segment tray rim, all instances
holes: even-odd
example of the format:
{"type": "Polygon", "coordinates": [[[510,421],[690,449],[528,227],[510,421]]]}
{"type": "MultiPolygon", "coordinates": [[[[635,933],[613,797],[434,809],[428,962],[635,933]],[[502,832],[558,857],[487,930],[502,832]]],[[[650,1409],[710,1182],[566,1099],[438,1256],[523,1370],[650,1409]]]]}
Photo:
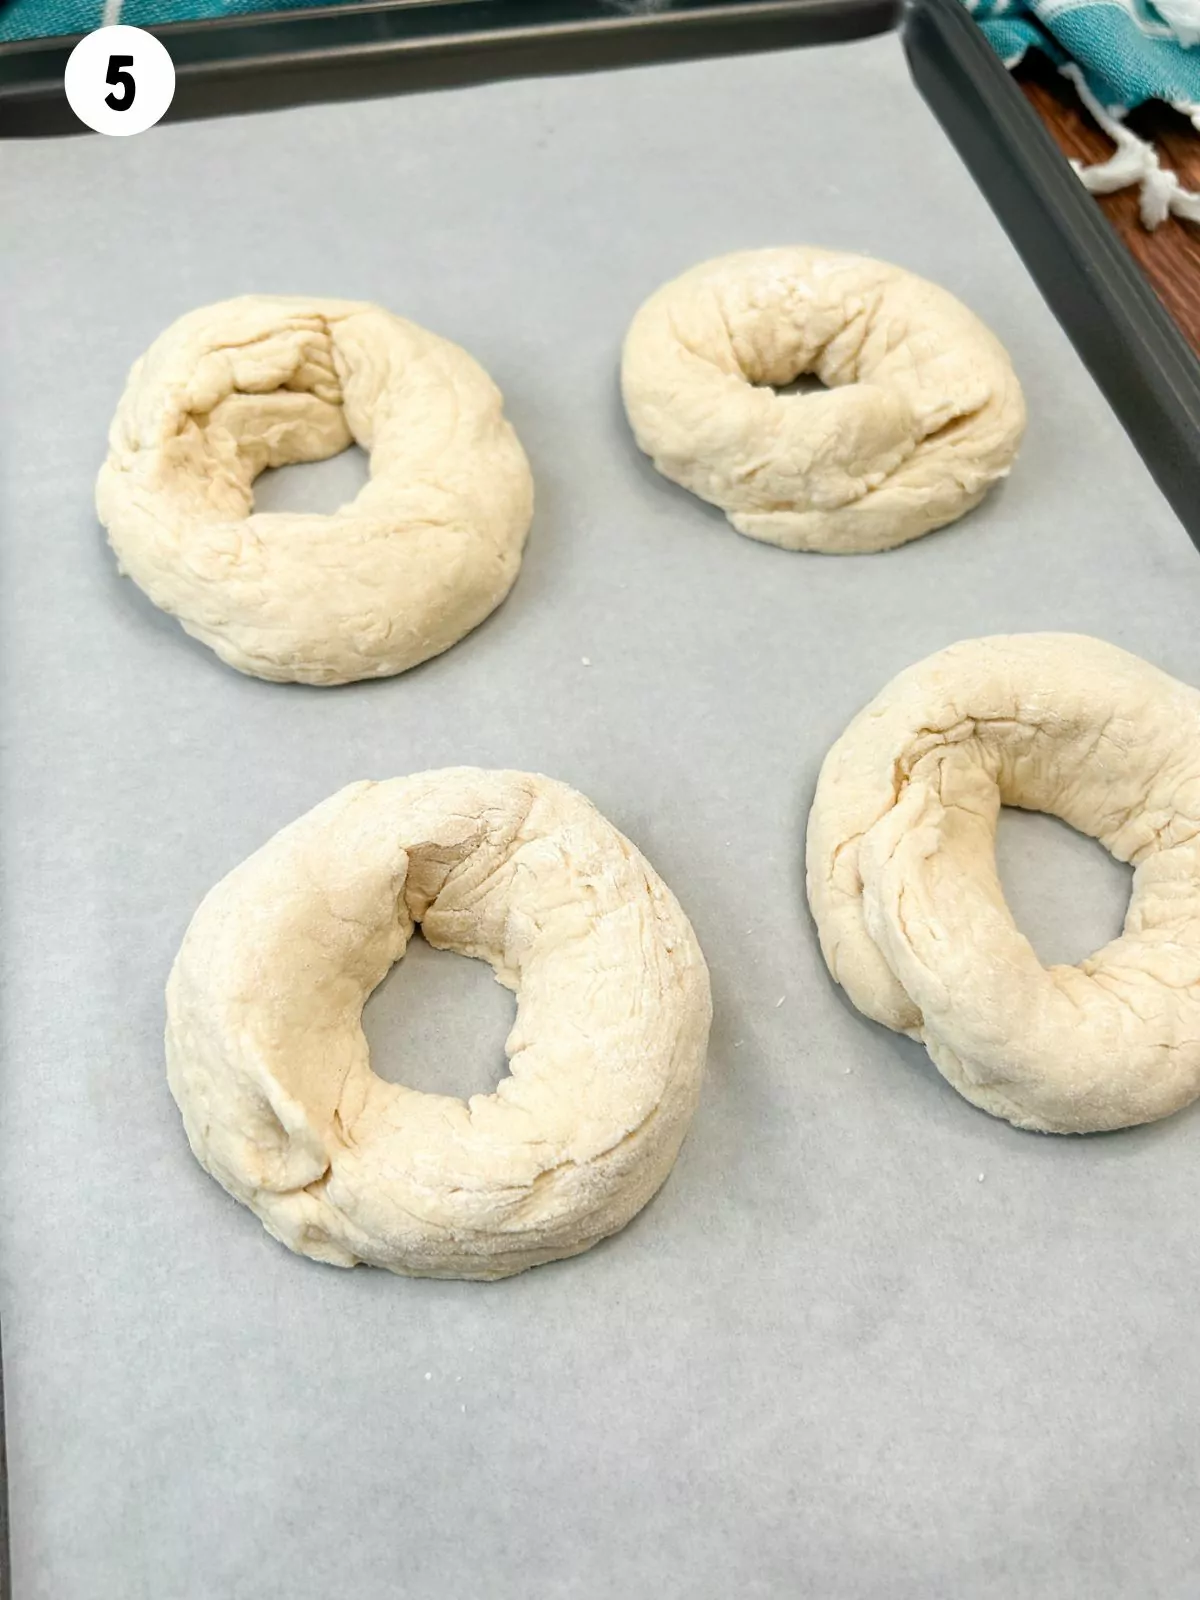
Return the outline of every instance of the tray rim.
{"type": "MultiPolygon", "coordinates": [[[[319,87],[306,82],[299,98],[266,97],[266,84],[255,84],[259,108],[493,81],[498,77],[603,70],[619,65],[741,53],[847,40],[897,28],[903,0],[668,0],[653,11],[634,11],[621,0],[355,0],[351,3],[155,25],[145,30],[169,43],[176,68],[176,97],[164,121],[256,108],[201,93],[263,71],[296,73],[308,67],[322,74],[319,87]],[[397,68],[416,59],[426,69],[422,82],[403,82],[401,73],[372,89],[364,74],[351,83],[334,75],[388,63],[397,68]],[[433,71],[433,63],[449,57],[458,65],[453,79],[433,71]]],[[[84,33],[0,43],[0,138],[83,131],[66,104],[61,80],[68,56],[84,33]]]]}
{"type": "Polygon", "coordinates": [[[1193,543],[1200,549],[1200,359],[1095,200],[1084,187],[1047,130],[959,0],[906,0],[900,32],[912,79],[1005,230],[1055,318],[1062,327],[1193,543]]]}

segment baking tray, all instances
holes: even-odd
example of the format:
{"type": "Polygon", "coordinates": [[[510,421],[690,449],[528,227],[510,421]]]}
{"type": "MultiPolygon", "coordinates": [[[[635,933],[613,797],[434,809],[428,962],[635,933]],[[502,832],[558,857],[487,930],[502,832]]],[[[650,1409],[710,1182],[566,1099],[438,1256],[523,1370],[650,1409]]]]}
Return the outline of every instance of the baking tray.
{"type": "MultiPolygon", "coordinates": [[[[0,505],[6,1075],[0,1189],[14,1586],[18,1600],[248,1600],[252,1596],[827,1596],[853,1600],[1194,1593],[1193,1499],[1200,1459],[1194,1110],[1151,1128],[1081,1141],[1024,1136],[970,1108],[935,1075],[919,1048],[861,1019],[827,980],[803,901],[802,829],[821,757],[853,713],[897,670],[959,636],[1047,627],[1096,633],[1200,683],[1200,564],[1179,522],[911,80],[898,38],[179,122],[140,140],[11,140],[1,170],[6,305],[0,505]],[[631,1228],[591,1253],[497,1285],[413,1282],[322,1268],[287,1255],[192,1162],[163,1079],[161,987],[188,919],[206,889],[275,830],[347,781],[461,762],[538,769],[575,784],[644,849],[689,911],[713,973],[716,1013],[703,1103],[672,1179],[631,1228]],[[105,431],[130,361],[182,310],[251,288],[373,298],[465,344],[495,375],[534,466],[539,505],[522,574],[506,606],[458,647],[400,679],[326,692],[238,678],[118,579],[90,507],[105,431]],[[722,251],[791,239],[872,252],[935,278],[974,306],[1012,351],[1034,420],[1013,477],[961,524],[886,555],[835,559],[787,554],[736,537],[718,514],[659,478],[633,447],[617,399],[616,352],[635,305],[673,272],[722,251]]],[[[471,1092],[496,1081],[511,1001],[477,966],[416,946],[371,1002],[366,1020],[377,1070],[418,1086],[471,1092]]],[[[1001,865],[1017,915],[1046,959],[1073,959],[1118,931],[1128,873],[1048,818],[1004,816],[1001,865]]],[[[351,455],[264,483],[262,503],[331,505],[360,481],[351,455]]],[[[961,41],[936,67],[948,124],[973,58],[961,41]]]]}

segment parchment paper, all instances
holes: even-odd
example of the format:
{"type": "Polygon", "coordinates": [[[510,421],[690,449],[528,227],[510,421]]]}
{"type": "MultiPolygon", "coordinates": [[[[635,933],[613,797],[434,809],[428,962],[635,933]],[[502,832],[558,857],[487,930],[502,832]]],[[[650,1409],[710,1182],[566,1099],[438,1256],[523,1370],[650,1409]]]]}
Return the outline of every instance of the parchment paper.
{"type": "MultiPolygon", "coordinates": [[[[15,1600],[503,1600],[810,1596],[817,1600],[1195,1596],[1200,1455],[1200,1112],[1120,1135],[1072,1141],[1021,1134],[967,1106],[912,1045],[862,1020],[827,980],[802,895],[802,829],[820,759],[852,714],[899,669],[960,636],[1044,628],[1091,631],[1200,683],[1200,562],[909,81],[897,40],[490,88],[4,147],[0,178],[7,333],[2,371],[4,1047],[0,1188],[15,1600]],[[575,784],[644,849],[689,911],[712,969],[716,1015],[704,1103],[667,1189],[625,1233],[587,1256],[490,1287],[316,1267],[286,1253],[194,1164],[163,1077],[161,989],[187,920],[207,888],[276,830],[347,781],[457,763],[535,768],[575,784]],[[465,344],[494,374],[534,465],[539,505],[522,576],[505,608],[461,645],[404,678],[332,692],[239,678],[119,579],[92,513],[91,487],[128,365],[173,318],[192,307],[250,289],[374,299],[465,344]],[[1010,483],[964,523],[891,554],[840,560],[784,553],[749,542],[639,459],[618,406],[617,349],[632,311],[666,277],[721,251],[794,240],[872,252],[931,276],[972,304],[1010,348],[1031,404],[1029,439],[1010,483]]],[[[381,1069],[427,1087],[476,1089],[498,1078],[511,1001],[469,962],[418,950],[369,1008],[381,1069]]],[[[1076,958],[1118,931],[1128,879],[1096,846],[1046,819],[1016,818],[1002,832],[1005,873],[1018,912],[1044,956],[1076,958]]]]}

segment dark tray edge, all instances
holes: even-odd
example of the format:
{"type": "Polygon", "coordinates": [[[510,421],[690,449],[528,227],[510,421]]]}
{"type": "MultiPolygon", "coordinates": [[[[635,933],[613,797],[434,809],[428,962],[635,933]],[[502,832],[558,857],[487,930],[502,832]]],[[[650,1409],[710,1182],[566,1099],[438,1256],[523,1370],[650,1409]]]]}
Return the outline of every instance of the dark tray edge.
{"type": "MultiPolygon", "coordinates": [[[[632,11],[611,0],[394,0],[387,3],[166,26],[149,30],[168,43],[176,69],[176,94],[165,120],[178,120],[467,85],[506,78],[570,73],[844,41],[895,28],[900,0],[678,0],[654,12],[632,11]]],[[[76,37],[0,46],[0,137],[53,136],[81,131],[62,93],[63,72],[76,37]]]]}
{"type": "Polygon", "coordinates": [[[957,0],[909,0],[900,28],[913,79],[1005,229],[1042,294],[1135,445],[1193,542],[1200,548],[1200,361],[1094,200],[1084,188],[1028,102],[957,0]]]}

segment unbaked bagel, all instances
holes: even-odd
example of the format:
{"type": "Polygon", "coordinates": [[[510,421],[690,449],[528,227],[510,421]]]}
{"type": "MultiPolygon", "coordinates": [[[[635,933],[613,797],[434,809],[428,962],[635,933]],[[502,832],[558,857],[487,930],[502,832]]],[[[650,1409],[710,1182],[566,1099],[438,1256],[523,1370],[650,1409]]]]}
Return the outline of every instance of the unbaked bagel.
{"type": "Polygon", "coordinates": [[[195,310],[169,327],[134,366],[111,429],[109,453],[97,484],[97,507],[121,566],[152,601],[239,671],[270,680],[325,685],[397,674],[450,647],[501,603],[515,579],[532,513],[532,482],[526,458],[502,411],[501,395],[482,368],[461,348],[375,306],[336,300],[249,296],[195,310]],[[253,513],[253,480],[263,469],[330,457],[356,441],[370,453],[371,480],[354,499],[331,515],[253,513]]]}
{"type": "Polygon", "coordinates": [[[493,1279],[584,1250],[624,1226],[664,1183],[697,1102],[711,1013],[708,972],[685,913],[643,857],[583,797],[560,783],[524,773],[452,769],[384,782],[352,784],[282,831],[213,889],[195,913],[168,981],[166,1044],[168,1075],[194,1153],[206,1169],[293,1251],[342,1266],[364,1262],[409,1275],[493,1279]],[[405,950],[417,922],[432,945],[486,961],[517,997],[517,1018],[506,1045],[510,1072],[492,1093],[465,1101],[384,1082],[372,1073],[360,1020],[364,1002],[405,950]]]}
{"type": "Polygon", "coordinates": [[[937,1068],[968,1100],[1020,1127],[1065,1133],[1113,1129],[1165,1117],[1200,1095],[1200,692],[1110,644],[1071,635],[1036,634],[961,642],[903,672],[852,721],[823,763],[808,826],[806,883],[828,969],[864,1014],[924,1042],[937,1068]],[[1123,935],[1077,966],[1042,966],[1008,911],[997,874],[993,838],[1001,804],[1053,813],[1136,868],[1123,935]]]}
{"type": "Polygon", "coordinates": [[[724,510],[735,529],[751,537],[790,549],[843,553],[878,551],[912,540],[965,514],[1010,467],[1025,426],[1025,407],[1019,384],[1002,345],[968,309],[943,289],[893,265],[852,255],[800,247],[742,252],[703,263],[658,290],[637,312],[623,345],[622,384],[626,411],[638,444],[664,475],[724,510]],[[809,372],[829,387],[826,393],[774,394],[809,372]]]}

